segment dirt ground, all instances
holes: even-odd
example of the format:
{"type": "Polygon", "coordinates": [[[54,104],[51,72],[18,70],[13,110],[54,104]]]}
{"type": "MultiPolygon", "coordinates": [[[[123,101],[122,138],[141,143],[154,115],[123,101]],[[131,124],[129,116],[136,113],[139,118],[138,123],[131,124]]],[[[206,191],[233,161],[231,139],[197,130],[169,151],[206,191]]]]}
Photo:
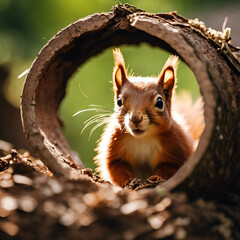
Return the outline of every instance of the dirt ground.
{"type": "Polygon", "coordinates": [[[30,156],[28,152],[19,153],[15,149],[8,153],[1,151],[0,166],[0,233],[1,239],[98,239],[226,239],[240,239],[240,216],[235,211],[240,208],[239,198],[233,195],[226,197],[227,201],[218,202],[210,199],[206,200],[202,198],[190,199],[183,192],[168,192],[155,183],[150,183],[146,181],[136,180],[126,189],[120,189],[92,174],[90,169],[82,170],[82,176],[77,180],[68,180],[62,177],[54,176],[41,161],[30,156]]]}

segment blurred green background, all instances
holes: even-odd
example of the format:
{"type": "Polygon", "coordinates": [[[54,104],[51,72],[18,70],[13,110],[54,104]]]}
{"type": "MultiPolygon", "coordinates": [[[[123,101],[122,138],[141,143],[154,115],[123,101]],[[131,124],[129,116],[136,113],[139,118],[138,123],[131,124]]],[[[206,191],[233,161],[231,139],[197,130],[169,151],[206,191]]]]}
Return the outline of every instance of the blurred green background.
{"type": "MultiPolygon", "coordinates": [[[[12,142],[15,146],[28,148],[27,144],[23,146],[23,136],[16,136],[16,131],[21,132],[21,127],[14,129],[18,125],[13,122],[11,127],[9,119],[17,121],[18,117],[14,118],[5,106],[7,103],[12,108],[16,108],[16,116],[19,116],[18,107],[23,84],[25,77],[19,78],[17,77],[29,67],[40,50],[47,42],[52,37],[60,30],[69,24],[83,17],[96,12],[108,12],[116,2],[109,0],[94,0],[90,1],[82,0],[0,0],[0,78],[1,96],[0,101],[1,115],[0,139],[12,142]],[[5,128],[11,129],[6,133],[5,128]]],[[[84,131],[82,135],[80,133],[84,126],[83,122],[95,114],[95,112],[86,112],[73,117],[75,112],[88,108],[92,104],[99,104],[113,108],[112,77],[113,60],[112,55],[112,49],[108,49],[100,55],[89,60],[76,72],[68,84],[67,93],[59,109],[59,113],[65,124],[63,131],[73,150],[77,152],[87,167],[93,167],[92,159],[95,154],[94,149],[102,131],[102,127],[96,130],[88,141],[91,126],[84,131]]],[[[235,35],[235,39],[239,39],[239,27],[234,25],[236,17],[239,21],[240,4],[238,0],[212,0],[167,0],[130,0],[119,2],[132,4],[149,12],[164,12],[175,11],[188,18],[193,18],[197,17],[204,21],[206,25],[220,30],[225,16],[229,17],[228,23],[235,35]]],[[[157,75],[170,54],[160,49],[143,44],[138,47],[121,46],[126,64],[135,74],[144,76],[157,75]]],[[[195,100],[199,94],[198,86],[192,72],[184,63],[180,63],[178,70],[178,90],[187,89],[195,100]]]]}

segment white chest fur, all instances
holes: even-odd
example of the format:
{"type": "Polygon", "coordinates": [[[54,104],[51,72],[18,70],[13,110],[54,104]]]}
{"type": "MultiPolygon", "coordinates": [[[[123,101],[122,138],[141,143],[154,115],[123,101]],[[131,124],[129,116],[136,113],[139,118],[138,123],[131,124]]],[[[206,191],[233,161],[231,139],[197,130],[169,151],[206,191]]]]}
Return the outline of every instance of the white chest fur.
{"type": "Polygon", "coordinates": [[[147,136],[140,138],[136,138],[132,136],[125,142],[125,147],[128,153],[129,153],[134,157],[136,164],[140,164],[142,165],[147,164],[151,166],[153,165],[153,163],[154,159],[159,152],[161,152],[161,146],[159,140],[155,137],[151,136],[147,136]]]}

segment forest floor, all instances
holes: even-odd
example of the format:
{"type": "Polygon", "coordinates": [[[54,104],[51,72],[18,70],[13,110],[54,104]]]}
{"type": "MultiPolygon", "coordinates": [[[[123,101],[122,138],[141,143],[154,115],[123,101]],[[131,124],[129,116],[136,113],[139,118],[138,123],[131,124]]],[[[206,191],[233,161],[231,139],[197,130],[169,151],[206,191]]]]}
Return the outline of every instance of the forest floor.
{"type": "Polygon", "coordinates": [[[239,200],[233,195],[228,197],[228,204],[219,203],[213,200],[204,200],[203,198],[191,199],[183,192],[168,192],[162,188],[160,184],[136,180],[126,189],[120,189],[94,175],[90,169],[82,170],[82,176],[76,180],[70,180],[52,174],[40,160],[34,158],[27,152],[18,153],[15,149],[8,153],[1,151],[0,166],[0,234],[2,240],[13,239],[109,239],[225,239],[240,239],[239,231],[240,227],[240,216],[235,212],[240,209],[239,200]]]}

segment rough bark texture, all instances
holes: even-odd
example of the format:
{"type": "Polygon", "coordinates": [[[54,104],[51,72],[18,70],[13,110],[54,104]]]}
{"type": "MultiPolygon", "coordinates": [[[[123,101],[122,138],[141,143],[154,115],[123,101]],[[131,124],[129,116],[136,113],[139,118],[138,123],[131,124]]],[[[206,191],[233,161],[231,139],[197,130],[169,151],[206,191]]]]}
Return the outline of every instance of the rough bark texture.
{"type": "Polygon", "coordinates": [[[240,117],[240,88],[239,61],[232,55],[239,56],[239,50],[227,44],[221,49],[219,45],[198,29],[188,24],[188,20],[174,13],[164,14],[149,14],[128,5],[118,5],[109,13],[95,14],[86,18],[78,20],[62,30],[48,42],[35,60],[27,77],[23,91],[21,107],[23,123],[26,134],[30,142],[43,161],[55,174],[59,174],[71,179],[80,177],[78,169],[82,167],[81,161],[74,156],[61,131],[61,124],[57,115],[57,110],[64,95],[67,81],[79,66],[93,56],[109,47],[124,44],[138,44],[142,42],[146,42],[153,46],[160,47],[180,56],[188,65],[196,76],[205,104],[204,110],[206,126],[197,149],[191,158],[177,173],[173,178],[163,184],[166,189],[180,188],[191,194],[205,193],[214,195],[223,194],[226,190],[235,191],[240,188],[240,163],[239,159],[240,117]]]}

